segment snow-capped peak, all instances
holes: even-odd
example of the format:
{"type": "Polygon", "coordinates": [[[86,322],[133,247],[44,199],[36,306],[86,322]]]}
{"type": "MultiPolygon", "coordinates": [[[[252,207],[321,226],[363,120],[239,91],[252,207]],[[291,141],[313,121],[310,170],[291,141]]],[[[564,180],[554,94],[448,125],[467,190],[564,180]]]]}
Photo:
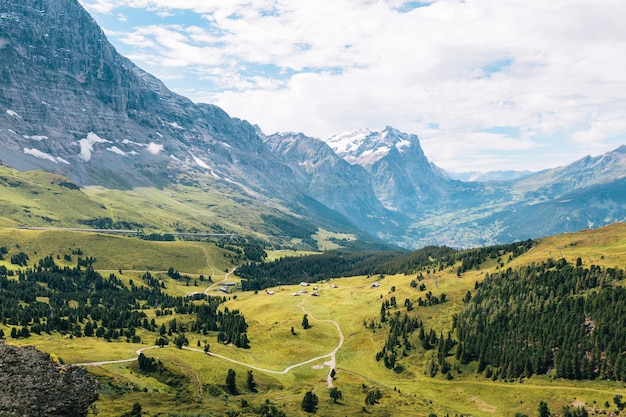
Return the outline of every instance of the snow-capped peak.
{"type": "Polygon", "coordinates": [[[410,135],[388,126],[383,131],[379,132],[373,131],[369,129],[362,129],[350,132],[343,132],[323,140],[334,150],[336,154],[352,164],[367,165],[373,164],[385,156],[395,147],[399,153],[403,153],[413,143],[418,141],[417,135],[410,135]]]}

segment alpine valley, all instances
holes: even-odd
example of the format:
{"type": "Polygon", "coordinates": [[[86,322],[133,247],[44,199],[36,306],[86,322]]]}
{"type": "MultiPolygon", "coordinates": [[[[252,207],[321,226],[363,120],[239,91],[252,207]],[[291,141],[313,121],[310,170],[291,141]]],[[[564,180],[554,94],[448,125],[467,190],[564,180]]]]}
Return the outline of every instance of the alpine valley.
{"type": "Polygon", "coordinates": [[[616,416],[624,413],[626,389],[626,147],[543,172],[448,173],[428,161],[417,136],[387,126],[383,131],[344,132],[323,140],[300,133],[264,134],[256,125],[231,117],[215,105],[197,104],[168,90],[163,83],[119,54],[77,0],[0,0],[0,416],[200,417],[211,416],[508,416],[616,416]]]}
{"type": "Polygon", "coordinates": [[[380,133],[366,130],[341,134],[322,140],[292,133],[265,135],[249,123],[229,116],[216,106],[195,103],[170,91],[160,81],[118,54],[98,26],[76,0],[1,2],[0,16],[0,159],[4,165],[3,195],[9,195],[8,189],[29,179],[8,180],[18,175],[7,167],[21,171],[38,170],[60,175],[67,179],[46,176],[40,190],[12,189],[11,193],[26,192],[21,198],[2,198],[2,215],[6,225],[60,227],[93,225],[163,232],[239,233],[280,244],[290,243],[316,249],[312,236],[323,232],[334,246],[340,241],[372,246],[387,244],[413,249],[434,243],[462,247],[499,243],[605,225],[625,219],[626,146],[599,157],[588,157],[567,166],[506,181],[466,182],[452,179],[450,175],[427,160],[417,136],[388,127],[380,133]],[[67,212],[63,204],[55,206],[50,197],[49,184],[65,184],[64,193],[74,194],[85,213],[67,212]]]}

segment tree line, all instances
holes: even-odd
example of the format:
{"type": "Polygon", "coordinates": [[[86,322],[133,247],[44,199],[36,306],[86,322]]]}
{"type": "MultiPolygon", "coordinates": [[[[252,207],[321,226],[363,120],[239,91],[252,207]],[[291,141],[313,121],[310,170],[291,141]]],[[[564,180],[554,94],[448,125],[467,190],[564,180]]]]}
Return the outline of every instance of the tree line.
{"type": "Polygon", "coordinates": [[[52,255],[40,260],[34,267],[16,271],[0,268],[0,320],[4,325],[12,327],[11,337],[30,337],[31,333],[39,334],[57,332],[74,337],[101,337],[107,340],[123,338],[136,343],[141,341],[135,330],[140,328],[160,334],[163,326],[158,327],[154,318],[148,320],[145,310],[154,309],[157,317],[173,314],[189,315],[188,326],[181,323],[170,327],[169,336],[187,331],[202,333],[215,332],[219,343],[232,343],[239,347],[249,347],[250,342],[247,336],[247,324],[242,314],[237,310],[219,309],[226,297],[206,297],[204,303],[193,302],[183,297],[175,297],[164,293],[164,284],[147,272],[140,279],[147,285],[136,285],[131,279],[127,287],[114,273],[105,278],[92,267],[93,258],[81,259],[75,267],[57,266],[52,255]]]}
{"type": "Polygon", "coordinates": [[[536,243],[532,240],[508,244],[464,250],[459,250],[443,246],[430,246],[408,253],[397,251],[366,251],[356,252],[344,250],[335,250],[313,255],[297,257],[287,257],[268,262],[249,263],[238,267],[236,275],[242,278],[242,290],[260,290],[282,284],[295,284],[302,281],[315,282],[327,279],[364,275],[372,275],[415,274],[421,271],[429,273],[452,267],[458,264],[457,273],[460,274],[468,270],[477,268],[489,258],[498,259],[505,256],[510,260],[529,250],[536,243]]]}

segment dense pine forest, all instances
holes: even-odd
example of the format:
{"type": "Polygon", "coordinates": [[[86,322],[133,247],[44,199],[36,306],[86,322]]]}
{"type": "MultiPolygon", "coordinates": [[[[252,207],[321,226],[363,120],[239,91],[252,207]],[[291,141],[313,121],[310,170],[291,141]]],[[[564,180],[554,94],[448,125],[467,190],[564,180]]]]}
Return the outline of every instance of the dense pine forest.
{"type": "MultiPolygon", "coordinates": [[[[626,381],[626,291],[623,269],[594,266],[583,268],[579,258],[574,266],[563,259],[557,261],[549,260],[514,270],[510,268],[486,276],[482,282],[477,282],[474,293],[468,292],[463,300],[465,307],[461,313],[453,317],[452,328],[444,333],[423,327],[419,312],[414,311],[413,301],[405,298],[403,309],[393,296],[382,302],[379,320],[365,321],[364,326],[373,331],[383,328],[388,334],[386,343],[376,355],[376,360],[399,373],[405,369],[404,363],[410,351],[416,348],[434,352],[424,372],[432,377],[440,373],[452,380],[452,363],[457,362],[456,367],[472,363],[478,373],[494,380],[510,380],[548,374],[558,378],[626,381]],[[412,335],[419,330],[418,337],[412,335]]],[[[418,299],[418,305],[433,305],[426,302],[432,298],[427,296],[427,300],[418,299]]],[[[445,293],[434,304],[445,302],[445,293]]]]}
{"type": "Polygon", "coordinates": [[[517,378],[553,372],[555,376],[570,379],[604,379],[626,381],[626,289],[624,285],[624,269],[594,267],[582,268],[579,258],[576,265],[568,264],[563,258],[555,262],[551,260],[516,270],[511,269],[488,275],[481,283],[477,283],[475,292],[455,322],[459,343],[459,357],[462,363],[478,360],[478,372],[485,372],[491,378],[517,378]]]}
{"type": "Polygon", "coordinates": [[[184,332],[190,331],[205,334],[215,332],[220,343],[232,343],[239,347],[249,347],[245,318],[238,311],[220,310],[219,306],[227,299],[223,297],[205,297],[203,301],[170,296],[163,291],[164,284],[147,272],[141,276],[142,283],[135,283],[131,280],[128,288],[114,273],[105,278],[93,269],[93,259],[79,259],[75,267],[58,267],[52,255],[38,261],[37,266],[15,271],[0,267],[0,321],[12,328],[10,336],[14,338],[27,338],[33,333],[39,334],[57,332],[75,337],[98,337],[107,340],[125,339],[136,344],[142,341],[136,330],[140,328],[156,333],[158,344],[168,344],[170,339],[184,341],[184,332]],[[146,310],[155,310],[156,316],[179,314],[188,315],[189,320],[171,319],[167,325],[156,326],[154,318],[148,320],[146,310]]]}
{"type": "Polygon", "coordinates": [[[534,241],[528,240],[523,242],[466,250],[459,250],[447,247],[429,246],[410,253],[396,252],[354,252],[342,250],[329,251],[318,255],[282,258],[271,262],[261,262],[245,264],[237,268],[236,275],[242,277],[242,290],[260,290],[282,284],[294,284],[302,281],[313,282],[334,278],[367,275],[413,274],[419,271],[429,270],[438,271],[458,264],[457,273],[462,273],[477,268],[488,259],[498,259],[507,253],[512,259],[528,251],[533,245],[534,241]]]}

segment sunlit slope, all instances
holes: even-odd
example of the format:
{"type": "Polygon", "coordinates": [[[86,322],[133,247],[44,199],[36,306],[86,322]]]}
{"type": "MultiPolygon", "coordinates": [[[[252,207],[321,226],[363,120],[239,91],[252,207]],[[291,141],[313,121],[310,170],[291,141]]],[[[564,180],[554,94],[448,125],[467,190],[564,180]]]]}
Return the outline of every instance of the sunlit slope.
{"type": "Polygon", "coordinates": [[[597,229],[588,229],[573,233],[562,234],[539,239],[536,247],[511,262],[510,267],[522,266],[535,262],[544,261],[549,258],[557,260],[563,257],[569,262],[575,263],[577,258],[581,258],[582,264],[587,267],[593,264],[603,266],[624,268],[626,264],[626,223],[616,223],[597,229]]]}
{"type": "MultiPolygon", "coordinates": [[[[305,287],[298,285],[283,285],[256,292],[237,292],[227,295],[210,288],[208,294],[228,297],[223,308],[242,311],[249,326],[250,350],[217,343],[213,332],[205,335],[187,331],[189,347],[198,351],[179,350],[174,347],[146,350],[144,354],[162,361],[168,369],[168,378],[142,373],[135,362],[103,365],[89,368],[104,386],[100,399],[96,404],[100,416],[116,416],[130,410],[135,402],[141,403],[145,412],[154,415],[160,412],[185,415],[223,415],[229,412],[257,416],[253,410],[268,401],[289,416],[306,416],[300,406],[305,392],[311,390],[319,396],[318,415],[425,416],[431,415],[514,416],[519,413],[534,417],[541,401],[545,401],[556,416],[564,406],[585,407],[591,415],[608,414],[615,411],[614,396],[625,392],[623,383],[607,381],[572,381],[546,376],[494,381],[476,372],[476,363],[460,365],[452,354],[448,359],[452,366],[451,380],[439,373],[431,377],[427,368],[438,351],[423,349],[415,333],[409,337],[414,347],[398,360],[405,368],[396,373],[375,358],[388,340],[389,319],[397,314],[418,317],[427,329],[445,337],[458,313],[464,309],[463,298],[489,273],[562,257],[574,264],[579,256],[584,266],[599,265],[623,268],[626,263],[626,228],[622,223],[604,228],[538,239],[532,250],[509,260],[510,252],[488,259],[475,268],[459,274],[458,265],[426,268],[411,274],[361,276],[328,280],[305,287]],[[335,355],[336,378],[332,384],[343,392],[343,398],[338,405],[330,399],[327,379],[329,355],[341,344],[335,355]],[[231,395],[224,386],[228,369],[236,370],[239,395],[231,395]],[[365,404],[365,397],[371,390],[379,390],[383,396],[377,405],[365,404]],[[258,385],[258,393],[249,392],[245,376],[251,369],[258,385]],[[386,322],[381,322],[381,305],[394,299],[397,306],[389,309],[386,322]],[[418,299],[427,300],[428,294],[439,299],[445,294],[445,302],[431,305],[419,305],[418,299]],[[201,352],[208,341],[211,353],[239,362],[233,362],[201,352]],[[301,327],[305,313],[311,325],[308,330],[301,327]],[[411,285],[415,280],[424,285],[422,290],[411,285]],[[405,299],[415,307],[408,311],[405,299]]],[[[223,280],[237,263],[234,253],[196,242],[145,242],[132,238],[53,232],[3,230],[0,238],[10,244],[17,243],[35,259],[47,252],[57,254],[70,240],[98,259],[94,265],[97,269],[118,269],[115,252],[126,251],[157,264],[160,252],[162,261],[155,269],[172,265],[182,273],[197,274],[215,269],[214,281],[223,280]]],[[[142,343],[136,344],[85,337],[74,338],[56,333],[16,340],[57,354],[69,364],[133,358],[137,349],[151,346],[156,334],[139,329],[142,343]]],[[[155,310],[145,309],[146,314],[160,326],[176,318],[179,324],[189,323],[190,316],[174,311],[168,316],[157,316],[155,310]]],[[[168,280],[161,272],[166,292],[172,295],[185,295],[185,285],[168,280]]],[[[294,252],[275,252],[277,256],[301,256],[294,252]]],[[[189,290],[205,290],[207,283],[189,290]]]]}

